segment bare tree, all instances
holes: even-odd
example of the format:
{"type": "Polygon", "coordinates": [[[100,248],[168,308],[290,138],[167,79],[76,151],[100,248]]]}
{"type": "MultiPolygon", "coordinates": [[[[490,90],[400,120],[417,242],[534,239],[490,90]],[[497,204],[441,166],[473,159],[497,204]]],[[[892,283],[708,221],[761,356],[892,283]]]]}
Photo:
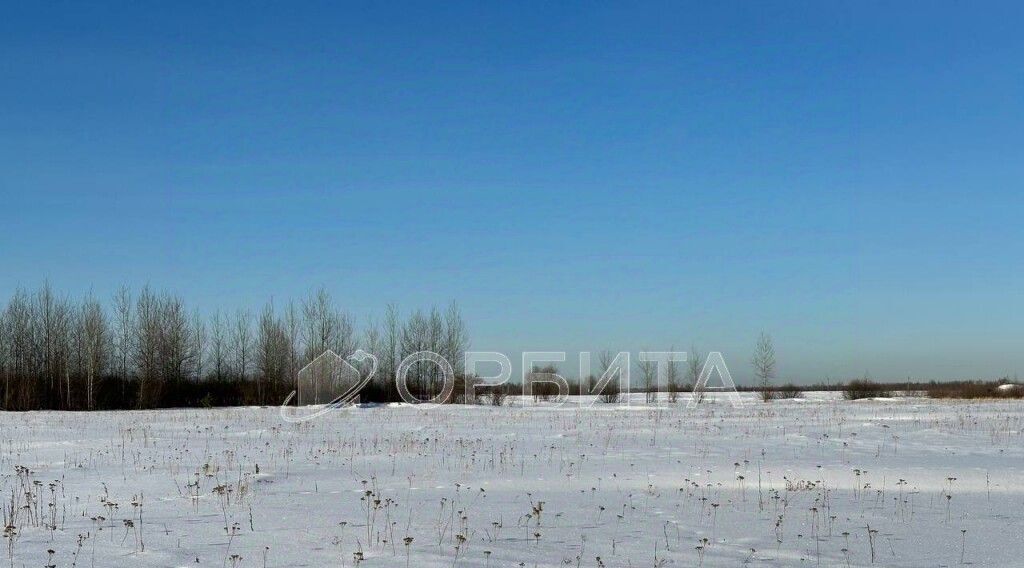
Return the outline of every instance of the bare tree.
{"type": "Polygon", "coordinates": [[[308,364],[328,350],[332,342],[335,331],[335,327],[332,316],[333,311],[328,293],[321,287],[302,302],[303,326],[303,340],[305,348],[304,363],[308,364]]]}
{"type": "Polygon", "coordinates": [[[691,347],[691,351],[688,355],[687,360],[687,380],[692,386],[692,393],[693,401],[698,404],[702,403],[706,400],[707,390],[707,385],[700,380],[700,376],[704,365],[704,355],[694,347],[691,347]]]}
{"type": "Polygon", "coordinates": [[[54,408],[71,408],[70,362],[72,322],[72,312],[70,304],[66,298],[58,298],[48,283],[44,283],[35,295],[35,320],[41,347],[43,383],[47,391],[47,399],[55,403],[54,408]]]}
{"type": "Polygon", "coordinates": [[[306,351],[305,362],[308,363],[325,352],[330,350],[342,357],[346,357],[354,351],[353,328],[350,317],[335,308],[328,292],[324,289],[320,288],[303,302],[303,316],[304,338],[306,351]]]}
{"type": "Polygon", "coordinates": [[[263,404],[263,381],[275,381],[281,372],[281,366],[284,362],[279,360],[278,346],[282,339],[283,333],[276,319],[272,303],[267,303],[264,307],[259,318],[255,343],[256,359],[256,371],[255,375],[257,404],[263,404]]]}
{"type": "Polygon", "coordinates": [[[224,380],[228,373],[228,335],[226,319],[219,310],[214,312],[211,322],[210,333],[210,355],[213,374],[213,378],[218,381],[224,380]]]}
{"type": "Polygon", "coordinates": [[[160,359],[161,327],[159,298],[146,286],[140,293],[135,306],[135,330],[132,343],[134,348],[134,365],[138,373],[138,407],[145,407],[156,397],[147,391],[160,378],[160,359]]]}
{"type": "Polygon", "coordinates": [[[272,303],[268,303],[264,308],[259,319],[256,343],[256,380],[258,404],[265,404],[266,394],[264,384],[280,384],[285,380],[290,362],[291,343],[286,326],[282,320],[276,317],[272,303]]]}
{"type": "MultiPolygon", "coordinates": [[[[400,343],[399,355],[398,359],[403,360],[414,353],[431,349],[431,325],[429,319],[418,309],[411,314],[402,329],[400,343]]],[[[426,363],[418,362],[409,368],[406,380],[409,384],[415,386],[419,391],[428,393],[432,398],[433,394],[426,363]]]]}
{"type": "Polygon", "coordinates": [[[8,339],[8,370],[5,380],[4,409],[21,408],[25,409],[32,408],[34,404],[33,374],[37,367],[36,362],[37,356],[33,307],[28,295],[21,288],[15,292],[5,311],[8,339]],[[17,382],[13,391],[11,383],[12,379],[17,382]]]}
{"type": "Polygon", "coordinates": [[[8,310],[5,308],[0,314],[0,375],[2,375],[4,383],[4,389],[3,410],[9,410],[9,396],[11,372],[10,366],[11,360],[11,349],[12,337],[10,321],[8,310]]]}
{"type": "Polygon", "coordinates": [[[773,399],[775,395],[772,385],[772,380],[775,376],[776,358],[772,339],[770,335],[763,332],[759,335],[752,360],[752,365],[760,388],[762,400],[767,402],[773,399]]]}
{"type": "Polygon", "coordinates": [[[180,298],[167,294],[157,295],[147,287],[140,292],[136,305],[134,342],[135,352],[135,363],[139,377],[138,403],[141,408],[159,404],[163,387],[167,384],[173,384],[191,377],[195,357],[192,333],[184,304],[180,298]]]}
{"type": "Polygon", "coordinates": [[[450,362],[457,376],[463,376],[465,353],[470,344],[468,331],[460,309],[457,303],[453,301],[448,307],[445,313],[444,330],[444,338],[439,353],[450,362]]]}
{"type": "Polygon", "coordinates": [[[299,312],[294,302],[289,301],[284,317],[284,327],[287,335],[288,351],[288,360],[286,376],[287,380],[293,384],[297,379],[299,371],[301,368],[301,326],[302,324],[299,312]]]}
{"type": "Polygon", "coordinates": [[[191,348],[194,356],[193,371],[193,375],[196,380],[202,380],[204,376],[206,359],[206,351],[207,329],[198,309],[193,314],[191,328],[191,348]]]}
{"type": "MultiPolygon", "coordinates": [[[[599,398],[602,402],[609,403],[615,403],[619,401],[621,397],[621,376],[616,376],[613,381],[604,386],[599,394],[599,398]]],[[[609,371],[615,359],[615,354],[609,349],[603,349],[598,355],[600,370],[599,377],[604,377],[609,371]]]]}
{"type": "MultiPolygon", "coordinates": [[[[668,402],[675,404],[678,399],[678,393],[679,387],[678,383],[679,377],[679,367],[677,361],[670,359],[667,363],[666,376],[668,402]]],[[[670,350],[671,352],[675,352],[675,347],[673,346],[670,350]]]]}
{"type": "MultiPolygon", "coordinates": [[[[68,352],[68,363],[65,372],[65,381],[70,388],[73,379],[77,382],[82,382],[82,390],[89,390],[86,378],[86,364],[85,360],[87,356],[85,342],[85,333],[82,308],[84,305],[77,308],[72,305],[69,323],[68,352]]],[[[75,401],[67,400],[67,408],[71,409],[73,404],[78,407],[78,394],[76,389],[75,401]]],[[[86,405],[88,402],[88,393],[86,392],[86,405]]],[[[71,388],[66,390],[70,394],[71,388]]]]}
{"type": "Polygon", "coordinates": [[[127,287],[122,286],[114,296],[117,332],[116,343],[118,362],[118,375],[122,380],[122,384],[127,380],[130,374],[129,366],[133,357],[133,348],[132,344],[133,334],[133,305],[131,293],[127,287]]]}
{"type": "Polygon", "coordinates": [[[548,401],[559,395],[559,384],[557,378],[559,374],[558,368],[553,364],[549,364],[545,366],[534,365],[526,377],[525,391],[524,394],[533,396],[534,401],[548,401]]]}
{"type": "MultiPolygon", "coordinates": [[[[445,332],[445,326],[442,314],[436,307],[432,307],[428,320],[427,335],[427,350],[443,356],[445,332]]],[[[437,365],[427,364],[425,362],[423,370],[427,376],[429,387],[428,391],[432,398],[442,391],[443,387],[441,383],[441,370],[437,365]]]]}
{"type": "Polygon", "coordinates": [[[86,409],[94,409],[95,399],[95,382],[102,374],[106,368],[108,363],[110,340],[106,316],[99,302],[89,296],[84,302],[82,306],[79,319],[83,346],[86,399],[86,409]]]}
{"type": "MultiPolygon", "coordinates": [[[[381,329],[376,320],[371,318],[368,322],[363,334],[362,349],[370,353],[379,358],[383,348],[383,339],[381,329]]],[[[372,363],[368,360],[362,362],[360,370],[364,378],[370,373],[372,363]]],[[[373,385],[376,388],[388,381],[381,381],[378,376],[373,385]]],[[[379,373],[380,362],[378,358],[378,367],[377,372],[379,373]]]]}
{"type": "Polygon", "coordinates": [[[638,366],[644,386],[645,398],[645,403],[650,404],[657,401],[657,387],[656,383],[657,375],[657,360],[651,360],[639,359],[638,366]]]}
{"type": "Polygon", "coordinates": [[[343,357],[351,355],[356,349],[356,340],[355,329],[352,318],[349,314],[341,310],[337,310],[334,315],[334,319],[337,331],[333,343],[331,347],[333,351],[343,357]]]}
{"type": "Polygon", "coordinates": [[[192,375],[195,361],[194,341],[189,318],[183,301],[176,296],[164,294],[160,300],[159,307],[159,348],[158,352],[160,368],[160,378],[165,383],[173,383],[189,379],[192,375]]]}
{"type": "Polygon", "coordinates": [[[253,346],[252,313],[245,309],[240,309],[236,313],[231,330],[230,340],[234,366],[234,377],[239,380],[245,380],[248,375],[253,356],[253,346]]]}
{"type": "Polygon", "coordinates": [[[384,396],[389,397],[394,396],[395,377],[401,351],[403,330],[398,309],[394,304],[387,304],[383,326],[381,346],[382,353],[376,354],[380,359],[382,383],[386,389],[384,396]]]}

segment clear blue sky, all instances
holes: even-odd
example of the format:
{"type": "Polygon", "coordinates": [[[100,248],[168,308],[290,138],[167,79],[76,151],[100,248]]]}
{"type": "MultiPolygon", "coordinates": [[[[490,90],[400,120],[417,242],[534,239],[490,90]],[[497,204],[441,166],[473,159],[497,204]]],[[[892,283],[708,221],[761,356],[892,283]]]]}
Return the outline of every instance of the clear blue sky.
{"type": "Polygon", "coordinates": [[[5,5],[0,35],[0,295],[49,280],[61,292],[107,296],[121,283],[176,291],[206,311],[299,296],[322,283],[359,318],[379,313],[388,301],[408,309],[458,299],[471,325],[476,348],[502,351],[689,346],[722,351],[739,380],[749,376],[748,358],[760,329],[774,334],[783,377],[803,381],[870,374],[876,378],[994,376],[1024,371],[1024,12],[1019,3],[853,2],[657,4],[560,3],[330,4],[169,3],[144,9],[138,4],[24,2],[5,5]]]}

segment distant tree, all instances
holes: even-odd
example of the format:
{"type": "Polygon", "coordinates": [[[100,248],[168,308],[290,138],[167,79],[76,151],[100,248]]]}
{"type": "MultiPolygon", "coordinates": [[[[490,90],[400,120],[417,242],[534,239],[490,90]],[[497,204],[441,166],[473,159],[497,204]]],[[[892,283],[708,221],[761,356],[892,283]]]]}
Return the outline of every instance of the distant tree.
{"type": "MultiPolygon", "coordinates": [[[[608,384],[603,387],[598,395],[601,402],[612,404],[619,402],[621,395],[621,375],[616,375],[608,384]]],[[[604,349],[598,354],[598,359],[600,370],[599,377],[603,378],[609,373],[616,358],[615,354],[609,349],[604,349]]]]}
{"type": "MultiPolygon", "coordinates": [[[[679,367],[677,362],[671,359],[667,364],[666,374],[667,392],[668,401],[673,404],[677,402],[678,398],[678,393],[679,387],[678,383],[679,377],[679,367]]],[[[674,345],[670,350],[671,352],[675,351],[674,345]]]]}
{"type": "Polygon", "coordinates": [[[71,383],[70,364],[72,324],[73,315],[70,302],[65,298],[57,297],[48,283],[44,283],[34,296],[34,319],[41,348],[38,352],[42,357],[41,371],[42,376],[40,381],[45,393],[45,399],[49,401],[53,408],[71,408],[71,383]]]}
{"type": "Polygon", "coordinates": [[[36,369],[37,354],[37,343],[35,339],[34,315],[31,302],[26,292],[19,288],[9,302],[5,311],[7,332],[8,369],[5,378],[4,408],[8,410],[20,408],[24,409],[33,408],[36,403],[33,398],[33,375],[36,369]]]}
{"type": "Polygon", "coordinates": [[[645,397],[645,402],[649,404],[657,400],[657,388],[656,384],[657,376],[657,366],[658,364],[656,360],[650,360],[640,359],[638,362],[638,367],[640,371],[644,387],[645,397]]]}
{"type": "Polygon", "coordinates": [[[148,393],[147,388],[159,378],[158,360],[160,333],[159,309],[157,299],[147,286],[141,292],[136,302],[135,309],[135,329],[132,343],[134,354],[134,365],[138,373],[138,407],[146,406],[148,393]]]}
{"type": "Polygon", "coordinates": [[[464,367],[465,353],[470,345],[468,330],[457,303],[453,301],[446,310],[444,318],[444,334],[440,354],[448,359],[458,377],[464,375],[464,367]]]}
{"type": "Polygon", "coordinates": [[[268,386],[281,384],[286,380],[291,359],[291,353],[292,345],[285,322],[276,316],[272,303],[267,303],[261,313],[257,327],[256,346],[256,371],[255,375],[257,404],[266,404],[266,390],[268,386]]]}
{"type": "Polygon", "coordinates": [[[117,336],[116,338],[118,363],[117,367],[118,375],[122,380],[122,384],[127,380],[130,374],[130,365],[133,355],[133,347],[132,343],[134,322],[133,321],[133,303],[131,293],[127,287],[122,286],[114,296],[114,302],[116,317],[117,336]]]}
{"type": "MultiPolygon", "coordinates": [[[[374,389],[378,389],[382,384],[379,374],[380,370],[380,354],[383,350],[383,338],[381,328],[375,319],[371,318],[368,321],[363,333],[362,345],[362,349],[378,358],[377,371],[378,375],[374,384],[374,389]]],[[[361,362],[360,370],[363,377],[367,377],[372,369],[372,363],[368,360],[361,362]]]]}
{"type": "Polygon", "coordinates": [[[230,335],[231,347],[231,353],[233,357],[234,375],[238,380],[245,380],[248,376],[253,357],[253,344],[252,313],[245,309],[241,309],[236,312],[230,335]]]}
{"type": "Polygon", "coordinates": [[[2,376],[4,384],[3,409],[8,411],[11,372],[10,368],[11,356],[11,330],[9,314],[6,308],[0,314],[0,376],[2,376]]]}
{"type": "Polygon", "coordinates": [[[133,341],[135,357],[134,365],[138,372],[138,405],[143,408],[158,405],[165,384],[174,384],[191,376],[194,354],[189,320],[182,300],[169,294],[156,294],[147,287],[141,291],[135,306],[135,331],[133,341]]]}
{"type": "Polygon", "coordinates": [[[303,315],[303,337],[306,349],[305,358],[306,364],[330,349],[342,357],[347,357],[354,351],[353,328],[350,317],[342,311],[336,309],[328,292],[324,288],[320,288],[309,296],[303,303],[302,309],[303,315]]]}
{"type": "Polygon", "coordinates": [[[706,400],[707,390],[707,385],[700,381],[700,376],[703,369],[704,361],[704,355],[694,347],[692,346],[687,358],[687,380],[692,387],[692,400],[698,404],[702,403],[706,400]]]}
{"type": "Polygon", "coordinates": [[[532,395],[535,401],[548,401],[555,397],[559,394],[559,385],[557,381],[558,369],[555,365],[551,364],[545,366],[533,365],[530,372],[526,375],[526,395],[532,395]]]}
{"type": "Polygon", "coordinates": [[[301,328],[302,326],[301,317],[298,309],[293,301],[289,301],[287,308],[284,315],[284,326],[287,336],[288,351],[287,356],[288,362],[287,367],[286,380],[290,383],[294,384],[297,379],[299,371],[302,366],[301,343],[301,328]]]}
{"type": "Polygon", "coordinates": [[[176,296],[169,294],[163,294],[160,300],[159,311],[160,323],[159,336],[160,378],[164,384],[181,382],[190,379],[193,375],[196,358],[193,335],[190,319],[183,300],[176,296]]]}
{"type": "Polygon", "coordinates": [[[762,400],[768,402],[774,398],[774,391],[772,387],[772,380],[776,375],[776,358],[772,339],[770,335],[763,332],[759,335],[752,360],[752,364],[760,389],[762,400]]]}
{"type": "Polygon", "coordinates": [[[194,369],[193,374],[197,380],[202,380],[205,372],[207,341],[207,328],[198,310],[194,310],[192,319],[191,332],[192,350],[195,358],[193,366],[194,369]]]}
{"type": "MultiPolygon", "coordinates": [[[[415,310],[409,317],[402,328],[400,341],[399,360],[403,360],[414,353],[431,349],[430,332],[430,323],[427,317],[419,310],[415,310]]],[[[425,362],[417,362],[409,368],[405,381],[410,385],[410,392],[419,391],[421,396],[426,393],[429,399],[434,394],[430,385],[428,370],[425,362]]]]}
{"type": "Polygon", "coordinates": [[[220,381],[226,377],[228,370],[228,336],[225,318],[221,314],[219,310],[213,313],[210,329],[210,353],[212,369],[212,375],[215,380],[220,381]]]}
{"type": "Polygon", "coordinates": [[[95,398],[95,383],[105,370],[109,360],[109,352],[110,340],[106,316],[99,302],[89,296],[83,303],[78,320],[82,345],[83,370],[85,375],[86,397],[85,405],[88,410],[94,408],[95,398]]]}
{"type": "Polygon", "coordinates": [[[385,397],[398,397],[395,388],[395,376],[399,363],[399,359],[402,348],[403,327],[398,309],[394,304],[387,304],[383,325],[381,347],[381,353],[374,353],[379,359],[382,390],[385,397]]]}
{"type": "MultiPolygon", "coordinates": [[[[444,356],[445,346],[445,326],[442,314],[435,306],[431,309],[428,317],[427,332],[427,350],[434,353],[444,356]]],[[[443,391],[441,369],[436,365],[424,362],[423,367],[423,371],[426,375],[429,386],[428,391],[432,399],[443,391]]]]}

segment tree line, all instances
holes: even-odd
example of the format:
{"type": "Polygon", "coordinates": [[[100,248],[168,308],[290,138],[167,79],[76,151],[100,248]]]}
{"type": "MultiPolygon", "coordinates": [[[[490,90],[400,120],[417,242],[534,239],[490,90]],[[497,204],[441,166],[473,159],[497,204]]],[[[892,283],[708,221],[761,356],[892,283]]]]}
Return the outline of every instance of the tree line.
{"type": "MultiPolygon", "coordinates": [[[[402,358],[425,349],[441,354],[455,365],[457,377],[462,375],[462,355],[469,346],[469,333],[457,305],[415,311],[404,317],[394,305],[387,306],[382,321],[371,321],[358,330],[351,314],[337,307],[328,292],[322,288],[299,300],[276,305],[271,300],[258,310],[241,309],[228,313],[217,311],[205,317],[196,309],[190,309],[179,296],[146,287],[136,293],[123,286],[106,303],[91,295],[76,301],[45,284],[33,292],[17,289],[0,312],[0,401],[4,410],[75,410],[278,404],[293,390],[299,370],[328,349],[344,357],[361,348],[379,357],[377,378],[360,393],[363,401],[393,401],[399,398],[392,378],[402,358]]],[[[440,371],[428,362],[414,365],[408,376],[411,391],[429,397],[440,390],[440,371]]]]}

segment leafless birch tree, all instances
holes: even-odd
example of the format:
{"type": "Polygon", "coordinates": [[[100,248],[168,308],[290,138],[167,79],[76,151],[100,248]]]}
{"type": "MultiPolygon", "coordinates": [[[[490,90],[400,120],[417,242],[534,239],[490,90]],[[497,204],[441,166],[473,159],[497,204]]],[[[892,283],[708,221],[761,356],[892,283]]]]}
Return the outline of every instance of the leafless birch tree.
{"type": "Polygon", "coordinates": [[[776,363],[775,352],[771,336],[763,332],[759,335],[752,360],[752,365],[760,388],[762,400],[766,402],[771,400],[775,397],[772,385],[772,381],[775,377],[776,371],[775,372],[776,363]]]}
{"type": "Polygon", "coordinates": [[[86,397],[85,407],[93,410],[95,401],[95,384],[98,379],[107,368],[110,342],[107,319],[102,307],[98,301],[89,296],[84,302],[81,309],[79,318],[82,340],[86,397]]]}

